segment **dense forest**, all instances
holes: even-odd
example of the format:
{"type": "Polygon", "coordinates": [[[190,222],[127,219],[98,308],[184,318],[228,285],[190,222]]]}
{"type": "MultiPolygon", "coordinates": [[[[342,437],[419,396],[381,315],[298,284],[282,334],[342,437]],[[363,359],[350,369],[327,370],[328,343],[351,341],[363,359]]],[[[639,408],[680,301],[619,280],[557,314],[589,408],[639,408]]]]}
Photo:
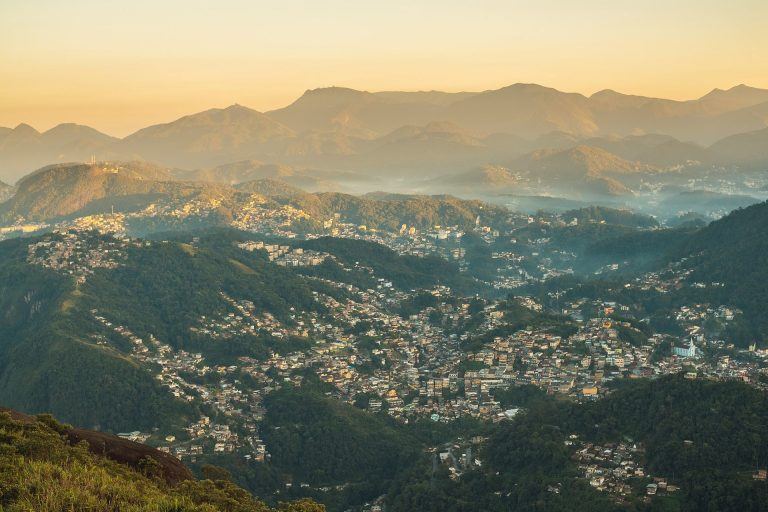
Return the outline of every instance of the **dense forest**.
{"type": "MultiPolygon", "coordinates": [[[[280,474],[289,476],[296,486],[304,482],[315,486],[344,484],[344,491],[331,499],[335,510],[343,510],[346,506],[359,505],[382,494],[396,475],[411,464],[420,455],[420,445],[415,437],[387,416],[372,415],[327,396],[315,389],[285,389],[268,395],[265,405],[267,409],[262,434],[274,461],[272,465],[280,474]]],[[[326,495],[317,497],[326,501],[326,495]]]]}
{"type": "Polygon", "coordinates": [[[175,402],[154,380],[148,370],[140,368],[115,350],[95,344],[85,337],[81,319],[73,305],[78,298],[72,278],[62,276],[44,268],[25,264],[26,246],[18,241],[9,241],[0,245],[0,354],[0,404],[27,411],[51,412],[74,424],[118,430],[128,426],[147,428],[158,424],[179,422],[191,412],[188,407],[175,402]]]}
{"type": "Polygon", "coordinates": [[[768,289],[765,285],[768,281],[768,239],[765,235],[768,231],[768,203],[762,203],[745,208],[736,210],[689,237],[672,256],[679,257],[691,256],[685,265],[694,270],[694,278],[705,283],[723,283],[724,287],[713,290],[714,298],[734,305],[743,309],[756,331],[764,338],[768,338],[768,315],[765,311],[765,305],[768,301],[768,289]]]}

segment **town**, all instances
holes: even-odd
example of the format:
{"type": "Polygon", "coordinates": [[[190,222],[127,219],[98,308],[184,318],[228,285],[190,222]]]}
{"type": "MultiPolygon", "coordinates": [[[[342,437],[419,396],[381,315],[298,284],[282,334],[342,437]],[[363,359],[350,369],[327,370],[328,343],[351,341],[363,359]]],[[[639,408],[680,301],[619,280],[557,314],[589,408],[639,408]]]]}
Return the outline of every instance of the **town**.
{"type": "MultiPolygon", "coordinates": [[[[241,357],[228,364],[216,364],[200,354],[174,348],[152,333],[138,336],[130,325],[122,325],[93,308],[93,342],[125,354],[155,373],[156,378],[177,400],[198,404],[204,413],[180,431],[128,432],[122,436],[150,443],[185,460],[208,454],[235,454],[257,464],[272,458],[260,436],[264,397],[283,386],[301,386],[309,372],[331,387],[333,398],[406,423],[422,418],[445,423],[468,417],[490,422],[513,421],[523,407],[498,399],[502,391],[530,385],[560,399],[578,402],[599,400],[610,392],[610,382],[622,378],[650,378],[681,373],[690,379],[737,380],[768,390],[768,351],[752,345],[742,350],[710,333],[739,319],[741,311],[734,307],[693,303],[669,312],[680,332],[677,336],[653,331],[646,320],[637,316],[633,305],[595,297],[561,299],[562,291],[549,294],[547,305],[534,296],[485,297],[460,296],[444,285],[418,290],[402,290],[360,263],[353,269],[373,275],[376,285],[368,289],[319,277],[306,277],[345,292],[343,300],[315,291],[312,296],[324,312],[294,310],[284,323],[246,297],[234,297],[222,291],[218,295],[227,312],[202,315],[189,328],[189,336],[221,344],[240,336],[273,340],[277,348],[292,339],[304,340],[304,349],[271,351],[265,358],[241,357]],[[426,306],[405,312],[401,305],[417,300],[426,306]],[[533,321],[543,314],[549,321],[533,321]]],[[[28,262],[72,276],[81,284],[96,270],[120,267],[128,249],[138,250],[156,243],[128,237],[120,228],[123,216],[82,219],[28,246],[28,262]],[[94,228],[114,235],[95,235],[94,228]]],[[[336,235],[378,242],[402,254],[440,254],[444,259],[463,259],[462,231],[438,226],[423,233],[405,226],[397,232],[370,231],[332,219],[329,223],[336,235]],[[441,253],[440,242],[453,238],[453,246],[441,253]]],[[[594,487],[620,497],[627,493],[626,479],[642,474],[642,449],[621,444],[606,447],[585,445],[576,452],[583,476],[594,487]]],[[[329,260],[342,264],[332,254],[295,247],[296,236],[277,239],[283,220],[272,223],[274,242],[252,241],[235,243],[241,252],[263,252],[270,262],[288,268],[311,268],[329,260]]],[[[508,283],[509,269],[514,268],[514,289],[526,283],[546,281],[548,273],[557,272],[535,256],[506,252],[493,253],[499,269],[498,279],[508,283]],[[546,269],[535,277],[518,269],[532,267],[530,259],[546,269]]],[[[625,282],[624,287],[662,294],[681,287],[720,286],[716,283],[690,282],[688,272],[679,262],[660,272],[650,272],[625,282]]],[[[459,476],[463,465],[476,463],[467,452],[459,465],[456,456],[439,454],[438,461],[451,464],[459,476]]],[[[477,234],[489,244],[499,235],[477,223],[477,234]]],[[[675,491],[661,480],[648,487],[648,494],[675,491]]],[[[517,220],[524,226],[537,221],[526,217],[517,220]]],[[[278,212],[278,220],[291,212],[278,212]]],[[[266,227],[262,217],[257,229],[266,227]]]]}

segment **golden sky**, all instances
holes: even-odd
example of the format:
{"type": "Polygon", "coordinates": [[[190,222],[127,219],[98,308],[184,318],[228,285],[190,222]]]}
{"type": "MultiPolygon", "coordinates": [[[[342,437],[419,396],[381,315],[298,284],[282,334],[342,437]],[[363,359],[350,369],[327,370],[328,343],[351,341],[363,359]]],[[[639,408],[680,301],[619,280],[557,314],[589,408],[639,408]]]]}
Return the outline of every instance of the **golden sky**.
{"type": "Polygon", "coordinates": [[[128,0],[0,0],[0,127],[26,122],[42,130],[62,122],[80,122],[120,137],[148,124],[169,121],[187,113],[238,103],[263,111],[286,105],[308,88],[336,85],[368,90],[485,90],[525,81],[586,94],[609,88],[628,93],[683,99],[697,98],[715,87],[726,88],[742,83],[768,89],[768,0],[465,0],[128,0]]]}

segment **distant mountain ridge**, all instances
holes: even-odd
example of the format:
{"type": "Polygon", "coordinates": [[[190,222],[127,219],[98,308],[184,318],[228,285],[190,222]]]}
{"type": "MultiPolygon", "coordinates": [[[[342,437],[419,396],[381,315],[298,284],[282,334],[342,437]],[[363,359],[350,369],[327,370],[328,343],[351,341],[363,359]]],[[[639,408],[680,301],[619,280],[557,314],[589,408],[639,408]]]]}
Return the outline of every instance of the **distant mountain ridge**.
{"type": "Polygon", "coordinates": [[[763,169],[768,169],[768,128],[763,129],[741,134],[733,135],[718,142],[711,147],[711,151],[715,154],[721,163],[735,163],[749,167],[755,167],[763,169]]]}
{"type": "Polygon", "coordinates": [[[12,129],[0,130],[0,179],[14,181],[28,172],[43,166],[59,162],[84,161],[90,158],[97,151],[104,156],[119,139],[109,136],[89,127],[70,123],[64,123],[42,133],[24,123],[12,129]]]}
{"type": "Polygon", "coordinates": [[[131,200],[137,208],[144,206],[162,194],[189,195],[200,191],[204,186],[173,181],[166,171],[147,164],[121,164],[104,163],[100,164],[60,164],[43,168],[27,176],[19,182],[16,193],[10,200],[0,204],[0,219],[8,221],[18,217],[23,217],[29,220],[38,221],[71,215],[103,199],[116,199],[131,200]]]}
{"type": "Polygon", "coordinates": [[[238,104],[222,109],[213,109],[183,117],[170,123],[147,127],[125,138],[119,145],[123,150],[143,155],[146,159],[177,167],[192,168],[220,163],[222,158],[228,162],[241,159],[251,158],[260,153],[270,153],[283,141],[295,135],[293,131],[261,113],[238,104]]]}
{"type": "Polygon", "coordinates": [[[594,145],[626,159],[661,166],[735,162],[745,166],[760,166],[766,160],[757,140],[732,150],[733,137],[768,128],[768,90],[740,85],[726,90],[716,89],[699,99],[683,101],[628,95],[607,89],[588,96],[520,82],[497,90],[464,93],[424,92],[370,92],[338,87],[309,90],[289,106],[263,113],[237,104],[192,114],[170,122],[146,127],[120,140],[79,124],[63,124],[42,133],[27,125],[0,129],[0,179],[13,182],[28,172],[48,164],[88,160],[93,154],[100,160],[145,160],[173,168],[206,169],[247,159],[299,168],[349,171],[394,177],[411,176],[416,172],[424,177],[453,173],[488,164],[499,164],[536,149],[563,149],[580,145],[594,145]]]}
{"type": "Polygon", "coordinates": [[[338,190],[343,189],[341,182],[358,181],[366,177],[346,172],[303,169],[281,164],[270,164],[255,160],[243,160],[204,169],[199,169],[192,171],[172,171],[173,176],[177,179],[192,181],[219,183],[233,186],[254,180],[269,179],[275,179],[311,192],[331,189],[338,190]]]}
{"type": "Polygon", "coordinates": [[[541,150],[530,153],[512,162],[511,166],[516,169],[524,169],[528,171],[530,180],[542,180],[556,190],[575,190],[587,195],[605,195],[612,196],[633,194],[626,182],[639,175],[657,173],[659,169],[646,164],[626,160],[597,147],[580,145],[573,148],[561,150],[541,150]]]}
{"type": "Polygon", "coordinates": [[[170,171],[143,163],[100,162],[95,164],[61,164],[42,168],[21,180],[16,193],[9,201],[0,204],[0,225],[10,224],[15,221],[38,222],[56,221],[100,213],[109,213],[113,205],[117,213],[130,213],[148,209],[156,212],[158,208],[168,207],[182,211],[194,204],[210,207],[212,214],[188,215],[211,225],[228,225],[234,215],[246,208],[254,200],[266,208],[287,205],[304,212],[315,222],[323,222],[338,213],[343,221],[375,228],[384,227],[395,230],[403,223],[423,228],[439,225],[459,225],[465,227],[472,225],[480,213],[488,220],[506,215],[506,209],[477,201],[463,200],[451,196],[401,195],[382,197],[358,196],[336,192],[308,192],[282,179],[256,176],[251,180],[232,185],[198,181],[178,181],[170,171]]]}

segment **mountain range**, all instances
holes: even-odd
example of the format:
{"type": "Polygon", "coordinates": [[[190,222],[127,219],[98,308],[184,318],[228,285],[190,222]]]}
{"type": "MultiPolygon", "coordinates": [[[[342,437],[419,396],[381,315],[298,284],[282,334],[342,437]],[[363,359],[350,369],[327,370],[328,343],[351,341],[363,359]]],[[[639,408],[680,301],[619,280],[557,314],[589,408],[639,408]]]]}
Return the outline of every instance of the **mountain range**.
{"type": "Polygon", "coordinates": [[[287,107],[263,113],[238,105],[212,109],[142,129],[120,140],[85,126],[64,123],[42,133],[25,124],[12,128],[0,128],[0,178],[11,183],[33,170],[50,164],[88,160],[92,155],[101,160],[144,160],[168,167],[192,171],[251,160],[293,168],[296,175],[318,170],[372,175],[381,178],[426,178],[466,171],[478,166],[503,164],[535,150],[572,148],[581,145],[601,148],[624,159],[660,167],[688,165],[694,162],[708,164],[731,164],[752,168],[768,165],[768,90],[740,85],[727,90],[716,89],[697,100],[681,101],[627,95],[607,90],[588,96],[564,92],[534,84],[516,84],[500,89],[474,93],[414,92],[368,92],[336,87],[310,90],[287,107]]]}
{"type": "MultiPolygon", "coordinates": [[[[60,164],[44,167],[19,181],[15,194],[8,200],[0,204],[0,225],[17,222],[47,222],[115,211],[124,214],[143,211],[145,219],[197,220],[207,225],[229,225],[237,216],[247,216],[256,203],[260,209],[278,209],[283,206],[299,210],[311,223],[321,223],[337,214],[343,221],[375,228],[397,229],[404,223],[421,228],[444,224],[449,225],[471,226],[480,213],[488,223],[504,216],[506,210],[477,201],[459,199],[451,196],[401,195],[373,194],[362,196],[333,192],[307,192],[282,180],[252,175],[252,180],[233,185],[203,181],[183,181],[166,169],[141,162],[126,163],[60,164]]],[[[141,233],[153,230],[143,227],[141,233]]]]}

